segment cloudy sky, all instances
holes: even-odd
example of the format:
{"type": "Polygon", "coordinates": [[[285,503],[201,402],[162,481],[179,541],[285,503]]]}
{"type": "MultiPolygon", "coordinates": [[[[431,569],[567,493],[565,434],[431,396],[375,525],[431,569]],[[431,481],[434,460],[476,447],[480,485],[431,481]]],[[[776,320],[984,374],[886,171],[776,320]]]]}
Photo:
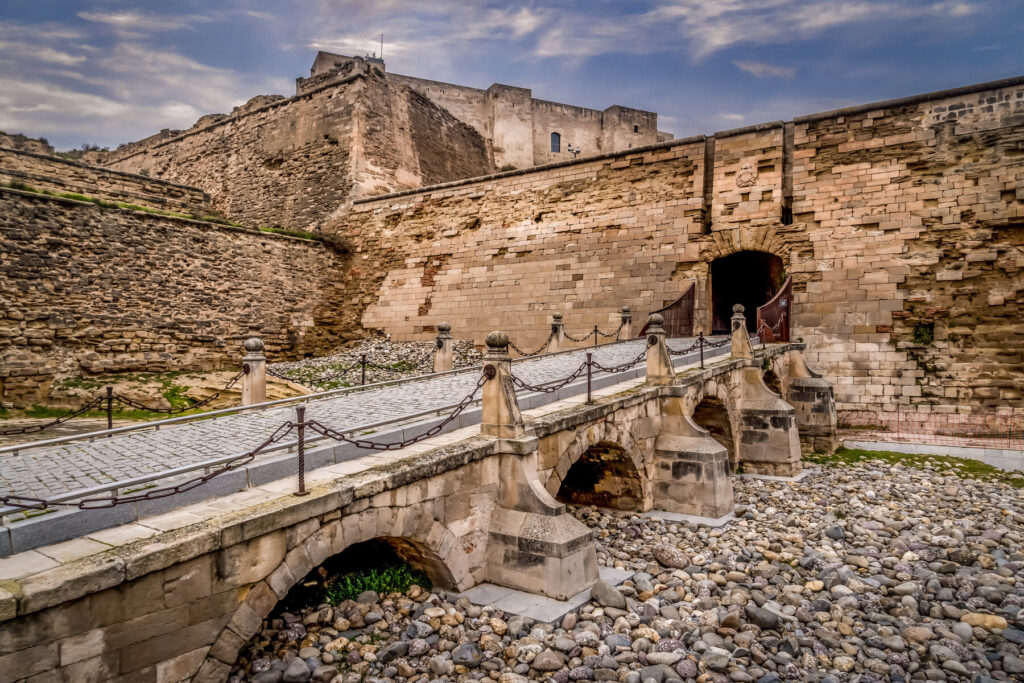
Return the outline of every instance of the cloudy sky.
{"type": "Polygon", "coordinates": [[[318,49],[354,54],[377,52],[379,35],[384,33],[384,56],[389,71],[480,87],[499,82],[533,88],[534,97],[598,108],[619,104],[659,112],[661,128],[677,135],[704,133],[866,102],[1024,74],[1024,3],[1020,0],[571,0],[556,2],[489,2],[470,0],[136,0],[3,0],[0,4],[0,130],[44,137],[61,149],[88,143],[110,146],[144,137],[163,128],[187,128],[202,114],[227,111],[257,94],[294,94],[294,77],[306,75],[318,49]]]}

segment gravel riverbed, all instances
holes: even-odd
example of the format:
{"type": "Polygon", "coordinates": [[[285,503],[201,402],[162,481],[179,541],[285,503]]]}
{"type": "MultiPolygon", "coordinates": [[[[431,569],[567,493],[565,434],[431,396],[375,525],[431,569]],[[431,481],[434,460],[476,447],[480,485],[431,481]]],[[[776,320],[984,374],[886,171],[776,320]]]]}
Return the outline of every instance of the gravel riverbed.
{"type": "Polygon", "coordinates": [[[442,590],[412,587],[404,594],[364,593],[358,600],[273,614],[243,651],[229,681],[263,683],[351,683],[366,681],[482,680],[619,681],[626,683],[822,681],[961,681],[1024,680],[1024,550],[1024,492],[1005,483],[964,478],[941,468],[870,461],[835,467],[817,467],[801,483],[734,479],[738,519],[718,530],[584,507],[571,511],[594,531],[600,564],[636,572],[622,586],[595,585],[591,601],[554,624],[540,623],[470,603],[442,590]]]}

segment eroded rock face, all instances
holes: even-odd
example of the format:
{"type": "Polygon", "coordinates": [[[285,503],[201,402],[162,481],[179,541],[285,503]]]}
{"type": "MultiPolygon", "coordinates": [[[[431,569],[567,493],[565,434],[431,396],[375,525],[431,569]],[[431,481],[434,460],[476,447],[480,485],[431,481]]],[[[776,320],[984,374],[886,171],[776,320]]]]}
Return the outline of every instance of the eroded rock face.
{"type": "Polygon", "coordinates": [[[414,587],[405,595],[376,595],[334,606],[311,605],[300,614],[273,615],[243,652],[230,681],[282,681],[288,670],[309,672],[309,681],[332,672],[334,683],[354,683],[360,679],[401,681],[420,676],[458,680],[492,679],[513,683],[528,680],[662,681],[756,681],[929,680],[1012,680],[1024,672],[1021,649],[1024,640],[1024,498],[1018,488],[878,462],[816,471],[797,484],[742,479],[735,481],[739,520],[718,531],[622,513],[612,516],[592,508],[574,508],[573,513],[595,531],[600,564],[636,572],[620,587],[596,583],[592,601],[553,624],[538,623],[437,590],[430,592],[414,587]],[[664,565],[660,559],[676,560],[666,549],[684,552],[693,560],[680,569],[664,565]]]}

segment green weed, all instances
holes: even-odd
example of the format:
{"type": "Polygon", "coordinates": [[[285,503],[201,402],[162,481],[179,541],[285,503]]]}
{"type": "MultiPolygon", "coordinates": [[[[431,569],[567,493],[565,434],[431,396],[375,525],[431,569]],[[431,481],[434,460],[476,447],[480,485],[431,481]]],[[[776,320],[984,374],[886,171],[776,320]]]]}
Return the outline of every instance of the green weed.
{"type": "Polygon", "coordinates": [[[901,465],[923,469],[928,468],[942,472],[948,472],[964,478],[969,478],[989,482],[1000,482],[1016,488],[1024,488],[1024,477],[1014,473],[1005,471],[977,460],[947,456],[919,454],[909,454],[894,452],[857,449],[850,449],[843,447],[831,455],[816,454],[803,457],[806,461],[827,466],[842,466],[871,461],[881,461],[893,465],[901,465]]]}
{"type": "Polygon", "coordinates": [[[423,572],[414,569],[405,563],[396,563],[379,567],[364,569],[340,576],[326,585],[323,600],[332,605],[336,605],[346,600],[354,599],[360,594],[371,589],[381,595],[395,592],[404,593],[411,585],[416,584],[429,591],[432,586],[431,582],[423,572]]]}

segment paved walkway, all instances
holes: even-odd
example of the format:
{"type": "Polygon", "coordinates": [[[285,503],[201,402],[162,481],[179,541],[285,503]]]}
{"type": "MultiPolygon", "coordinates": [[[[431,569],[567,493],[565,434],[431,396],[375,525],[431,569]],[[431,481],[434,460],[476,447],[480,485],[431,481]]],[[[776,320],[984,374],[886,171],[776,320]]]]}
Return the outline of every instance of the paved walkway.
{"type": "MultiPolygon", "coordinates": [[[[91,442],[74,442],[20,450],[15,454],[0,455],[0,492],[46,497],[160,472],[250,450],[263,442],[275,429],[295,416],[294,406],[281,406],[117,435],[91,442]]],[[[306,416],[341,431],[362,425],[391,420],[456,403],[472,391],[479,378],[478,371],[469,371],[308,401],[306,416]]],[[[514,373],[526,382],[535,385],[556,381],[573,372],[585,358],[586,350],[514,363],[514,373]]],[[[608,366],[624,363],[636,358],[646,345],[644,339],[592,349],[595,361],[608,366]]],[[[690,344],[690,339],[677,339],[670,342],[671,348],[681,348],[690,344]]]]}

